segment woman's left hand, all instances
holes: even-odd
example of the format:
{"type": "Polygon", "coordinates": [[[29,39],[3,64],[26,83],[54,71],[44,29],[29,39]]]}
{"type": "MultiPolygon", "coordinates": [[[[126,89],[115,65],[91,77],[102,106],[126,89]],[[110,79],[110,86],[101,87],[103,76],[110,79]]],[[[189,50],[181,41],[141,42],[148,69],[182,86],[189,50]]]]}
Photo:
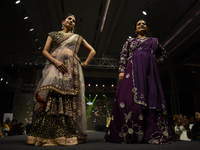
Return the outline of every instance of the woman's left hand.
{"type": "Polygon", "coordinates": [[[53,63],[58,70],[63,74],[67,72],[68,72],[68,70],[66,66],[61,62],[56,59],[55,59],[53,63]]]}
{"type": "Polygon", "coordinates": [[[86,66],[87,68],[87,64],[85,62],[81,62],[81,66],[85,68],[86,66]]]}

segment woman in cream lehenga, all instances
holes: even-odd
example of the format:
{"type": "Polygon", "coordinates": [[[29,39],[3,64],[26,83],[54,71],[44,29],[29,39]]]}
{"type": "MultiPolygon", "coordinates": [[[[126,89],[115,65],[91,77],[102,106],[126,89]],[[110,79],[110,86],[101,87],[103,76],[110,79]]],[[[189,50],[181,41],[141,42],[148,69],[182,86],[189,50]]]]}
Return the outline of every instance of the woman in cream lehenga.
{"type": "Polygon", "coordinates": [[[76,19],[74,15],[68,14],[62,22],[62,30],[57,32],[50,32],[48,37],[44,48],[42,53],[48,61],[43,71],[43,75],[39,83],[35,94],[36,102],[37,102],[34,108],[34,112],[36,115],[36,119],[31,130],[26,143],[29,144],[35,144],[36,147],[40,145],[44,146],[67,145],[75,145],[79,143],[86,142],[87,136],[85,133],[87,128],[86,123],[85,103],[84,94],[85,90],[84,83],[84,79],[82,71],[82,67],[85,67],[92,59],[96,53],[94,49],[79,35],[72,33],[76,23],[76,19]],[[81,62],[77,55],[80,46],[83,46],[89,53],[89,54],[85,62],[81,62]],[[50,51],[52,45],[52,49],[50,53],[50,51]]]}

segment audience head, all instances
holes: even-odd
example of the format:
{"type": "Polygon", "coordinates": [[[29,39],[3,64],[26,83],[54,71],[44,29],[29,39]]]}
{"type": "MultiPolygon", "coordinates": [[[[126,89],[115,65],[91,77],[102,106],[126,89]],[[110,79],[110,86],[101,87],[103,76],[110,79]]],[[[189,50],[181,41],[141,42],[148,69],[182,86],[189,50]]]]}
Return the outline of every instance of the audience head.
{"type": "Polygon", "coordinates": [[[198,121],[200,121],[200,110],[198,111],[196,111],[195,114],[195,119],[198,121]]]}
{"type": "Polygon", "coordinates": [[[18,124],[17,123],[17,119],[13,119],[12,121],[12,125],[18,124]]]}

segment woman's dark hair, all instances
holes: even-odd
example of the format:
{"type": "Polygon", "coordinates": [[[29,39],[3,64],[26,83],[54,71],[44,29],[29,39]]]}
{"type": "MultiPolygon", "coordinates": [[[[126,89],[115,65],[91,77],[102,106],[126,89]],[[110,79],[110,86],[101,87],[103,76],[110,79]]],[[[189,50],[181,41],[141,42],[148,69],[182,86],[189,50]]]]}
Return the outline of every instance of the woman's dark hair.
{"type": "MultiPolygon", "coordinates": [[[[77,24],[77,19],[75,15],[71,13],[66,14],[68,15],[63,16],[62,21],[66,19],[66,18],[70,16],[74,16],[77,24]]],[[[61,25],[59,27],[59,31],[62,30],[62,22],[61,25]]]]}
{"type": "Polygon", "coordinates": [[[146,20],[144,19],[140,19],[134,23],[133,29],[130,34],[131,37],[137,37],[137,33],[135,32],[137,24],[138,21],[142,20],[146,23],[148,31],[146,34],[146,36],[150,37],[148,25],[146,20]]]}

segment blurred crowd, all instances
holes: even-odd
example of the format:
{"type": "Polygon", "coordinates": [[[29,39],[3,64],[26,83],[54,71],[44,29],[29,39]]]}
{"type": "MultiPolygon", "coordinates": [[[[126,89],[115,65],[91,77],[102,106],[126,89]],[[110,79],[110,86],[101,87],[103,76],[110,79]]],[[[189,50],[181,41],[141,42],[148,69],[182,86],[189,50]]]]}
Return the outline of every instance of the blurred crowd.
{"type": "Polygon", "coordinates": [[[200,111],[196,111],[194,115],[191,115],[191,116],[187,114],[183,115],[182,114],[178,115],[174,115],[173,120],[174,120],[174,124],[173,128],[175,133],[175,140],[194,141],[200,141],[200,111]]]}
{"type": "MultiPolygon", "coordinates": [[[[194,141],[200,141],[200,111],[196,111],[195,114],[190,116],[191,115],[186,114],[182,115],[183,114],[175,115],[174,114],[173,121],[174,123],[172,127],[174,130],[174,136],[175,140],[194,141]]],[[[17,119],[13,119],[11,122],[10,119],[6,119],[6,121],[0,123],[0,137],[10,136],[17,135],[21,135],[26,134],[26,127],[23,126],[23,123],[19,123],[18,124],[17,119]]]]}
{"type": "Polygon", "coordinates": [[[1,122],[0,125],[0,137],[11,136],[16,135],[20,135],[25,134],[25,130],[26,132],[24,125],[23,127],[23,123],[18,123],[17,119],[13,119],[11,122],[9,118],[4,122],[1,122]]]}

